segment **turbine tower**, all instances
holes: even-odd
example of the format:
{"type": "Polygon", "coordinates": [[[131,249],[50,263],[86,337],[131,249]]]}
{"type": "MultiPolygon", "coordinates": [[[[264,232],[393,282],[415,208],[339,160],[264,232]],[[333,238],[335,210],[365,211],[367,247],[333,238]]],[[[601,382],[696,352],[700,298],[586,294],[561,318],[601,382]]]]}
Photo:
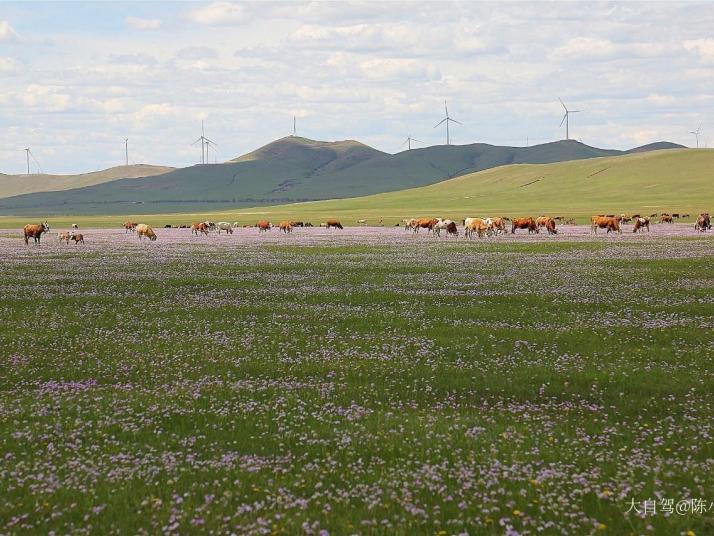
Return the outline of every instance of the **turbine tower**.
{"type": "Polygon", "coordinates": [[[296,116],[294,116],[293,119],[293,136],[296,136],[296,116]]]}
{"type": "Polygon", "coordinates": [[[577,113],[581,111],[577,110],[568,110],[566,106],[560,98],[559,96],[558,98],[565,111],[563,118],[559,126],[563,126],[562,125],[564,121],[566,125],[566,140],[569,140],[569,115],[572,113],[577,113]]]}
{"type": "Polygon", "coordinates": [[[423,143],[419,140],[415,139],[410,136],[403,142],[403,143],[400,147],[401,149],[404,145],[408,145],[408,150],[411,150],[411,142],[423,143]]]}
{"type": "Polygon", "coordinates": [[[214,142],[206,137],[205,138],[204,131],[204,123],[202,119],[202,134],[197,140],[192,143],[192,147],[193,146],[200,142],[201,144],[201,149],[202,153],[201,158],[201,164],[205,164],[208,157],[208,150],[210,146],[217,146],[214,142]]]}
{"type": "Polygon", "coordinates": [[[23,149],[26,153],[27,175],[30,175],[30,157],[37,164],[39,173],[42,173],[42,169],[41,166],[31,151],[29,147],[24,149],[23,149]]]}
{"type": "Polygon", "coordinates": [[[128,138],[125,138],[125,165],[127,166],[129,165],[128,150],[128,138]]]}
{"type": "Polygon", "coordinates": [[[700,124],[696,131],[690,131],[689,133],[694,135],[696,138],[696,147],[699,148],[699,137],[701,129],[701,124],[700,124]]]}
{"type": "Polygon", "coordinates": [[[433,127],[435,128],[439,127],[441,124],[446,123],[446,135],[447,139],[446,144],[450,146],[450,137],[449,122],[458,123],[456,124],[462,125],[462,123],[450,117],[448,111],[447,103],[448,102],[444,101],[445,109],[445,118],[443,119],[436,125],[433,127]]]}

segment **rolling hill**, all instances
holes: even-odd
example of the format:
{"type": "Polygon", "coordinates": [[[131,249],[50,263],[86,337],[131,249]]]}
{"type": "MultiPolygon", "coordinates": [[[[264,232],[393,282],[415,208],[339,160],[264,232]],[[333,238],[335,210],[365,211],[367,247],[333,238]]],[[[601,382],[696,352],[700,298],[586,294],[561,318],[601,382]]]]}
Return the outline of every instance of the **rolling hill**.
{"type": "MultiPolygon", "coordinates": [[[[345,198],[399,190],[431,184],[471,172],[517,163],[546,163],[620,155],[628,152],[594,148],[572,140],[555,142],[529,147],[504,147],[478,143],[458,146],[436,146],[390,154],[384,153],[356,141],[322,142],[291,136],[276,141],[248,154],[223,164],[201,165],[176,170],[153,177],[137,179],[127,178],[65,191],[36,193],[0,199],[0,214],[139,214],[210,211],[239,207],[282,204],[324,199],[345,198]]],[[[664,142],[633,150],[637,152],[678,146],[664,142]]]]}
{"type": "Polygon", "coordinates": [[[35,174],[31,175],[9,175],[0,173],[0,198],[15,196],[28,193],[65,190],[99,184],[124,178],[137,178],[154,176],[174,171],[173,167],[140,164],[125,166],[118,166],[99,171],[82,174],[68,175],[35,174]]]}

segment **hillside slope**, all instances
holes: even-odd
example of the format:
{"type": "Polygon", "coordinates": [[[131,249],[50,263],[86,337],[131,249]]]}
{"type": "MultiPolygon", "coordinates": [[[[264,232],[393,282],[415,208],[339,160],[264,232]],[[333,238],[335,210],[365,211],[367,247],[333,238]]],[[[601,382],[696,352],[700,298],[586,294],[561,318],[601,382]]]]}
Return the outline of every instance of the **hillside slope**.
{"type": "Polygon", "coordinates": [[[81,174],[67,175],[36,174],[30,175],[9,175],[0,173],[0,198],[15,196],[28,193],[50,191],[58,191],[94,185],[125,178],[137,178],[154,176],[174,171],[174,167],[148,165],[144,163],[126,166],[118,166],[99,171],[81,174]]]}
{"type": "Polygon", "coordinates": [[[226,214],[237,220],[245,219],[247,214],[256,214],[276,220],[285,218],[318,221],[331,217],[339,217],[352,224],[358,219],[366,219],[373,224],[383,219],[386,224],[393,224],[407,217],[436,216],[458,219],[471,215],[562,215],[583,218],[595,213],[650,213],[666,211],[695,213],[714,210],[714,150],[696,149],[680,149],[649,152],[637,152],[627,155],[540,165],[528,164],[509,165],[469,174],[428,186],[350,199],[332,200],[271,207],[257,207],[244,212],[234,211],[226,214]]]}
{"type": "Polygon", "coordinates": [[[620,151],[597,149],[572,140],[555,142],[529,147],[502,147],[485,144],[454,146],[436,146],[406,151],[393,155],[381,152],[355,141],[321,142],[293,136],[278,140],[244,156],[223,164],[201,165],[178,170],[148,179],[124,179],[67,191],[38,193],[0,200],[0,214],[108,214],[190,212],[360,196],[432,184],[462,174],[515,163],[545,163],[624,154],[620,151]]]}

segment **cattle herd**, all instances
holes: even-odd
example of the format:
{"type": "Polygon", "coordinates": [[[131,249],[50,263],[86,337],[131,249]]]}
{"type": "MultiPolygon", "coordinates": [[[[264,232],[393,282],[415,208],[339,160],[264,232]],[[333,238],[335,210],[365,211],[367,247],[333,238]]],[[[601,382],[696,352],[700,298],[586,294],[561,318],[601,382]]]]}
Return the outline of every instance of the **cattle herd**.
{"type": "MultiPolygon", "coordinates": [[[[543,230],[549,234],[557,234],[556,223],[575,224],[575,220],[562,217],[540,216],[536,218],[530,217],[509,218],[505,217],[471,217],[463,219],[461,223],[465,238],[492,236],[507,233],[508,224],[512,235],[518,230],[527,230],[529,234],[538,234],[543,230]]],[[[652,219],[659,217],[658,223],[671,224],[678,218],[689,218],[690,214],[665,213],[648,215],[596,215],[591,217],[591,232],[596,234],[599,228],[607,233],[622,233],[624,224],[632,224],[632,233],[649,231],[652,219]]],[[[238,223],[206,221],[177,226],[183,229],[190,229],[192,235],[207,235],[211,232],[231,234],[236,227],[257,228],[259,233],[267,232],[276,227],[284,233],[292,233],[295,227],[314,227],[308,222],[285,220],[275,226],[268,220],[261,220],[252,225],[242,225],[238,223]]],[[[403,220],[404,229],[416,233],[423,229],[435,236],[440,236],[443,231],[447,237],[459,237],[459,230],[455,221],[441,218],[411,218],[403,220]]],[[[122,225],[126,233],[136,233],[140,240],[144,238],[155,241],[158,237],[150,225],[126,221],[122,225]]],[[[26,224],[23,229],[25,243],[29,245],[29,238],[33,239],[35,244],[39,245],[42,234],[51,231],[48,222],[37,224],[26,224]]],[[[77,231],[78,225],[73,223],[72,230],[58,233],[58,242],[68,244],[70,240],[78,244],[84,244],[84,236],[77,231]]],[[[709,212],[699,214],[694,227],[696,231],[703,232],[712,228],[709,212]]],[[[318,226],[329,229],[343,229],[341,222],[335,219],[329,219],[318,226]]],[[[366,220],[358,220],[358,225],[366,225],[366,220]]],[[[175,226],[165,225],[169,229],[175,226]]]]}

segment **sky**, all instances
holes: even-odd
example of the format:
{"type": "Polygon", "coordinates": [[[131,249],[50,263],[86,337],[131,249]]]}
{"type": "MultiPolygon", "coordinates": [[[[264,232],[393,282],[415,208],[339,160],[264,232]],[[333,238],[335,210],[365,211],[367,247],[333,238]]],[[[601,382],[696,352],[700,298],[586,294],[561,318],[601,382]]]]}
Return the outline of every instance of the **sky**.
{"type": "Polygon", "coordinates": [[[463,124],[451,126],[452,142],[524,146],[565,138],[559,97],[578,113],[571,115],[570,136],[592,146],[624,149],[660,140],[695,146],[693,131],[701,125],[700,146],[714,144],[714,4],[710,2],[446,3],[381,1],[377,2],[51,2],[0,2],[0,173],[25,173],[25,146],[36,156],[30,171],[74,174],[124,164],[124,138],[129,138],[129,162],[185,166],[201,161],[200,145],[192,146],[204,120],[206,136],[218,144],[208,160],[223,162],[291,133],[295,116],[298,135],[321,140],[355,139],[387,152],[399,152],[408,135],[418,140],[413,147],[445,143],[445,129],[433,127],[443,118],[446,99],[451,116],[463,124]]]}

